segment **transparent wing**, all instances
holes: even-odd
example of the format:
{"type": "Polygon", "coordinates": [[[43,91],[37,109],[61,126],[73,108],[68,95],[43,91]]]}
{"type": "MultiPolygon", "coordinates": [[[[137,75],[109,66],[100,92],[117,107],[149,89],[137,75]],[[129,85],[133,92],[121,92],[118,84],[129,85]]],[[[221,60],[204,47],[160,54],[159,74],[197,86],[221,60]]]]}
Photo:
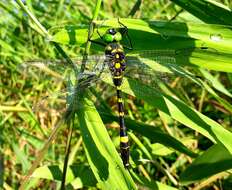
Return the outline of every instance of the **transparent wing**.
{"type": "MultiPolygon", "coordinates": [[[[110,59],[102,55],[92,55],[94,56],[89,56],[87,61],[85,61],[86,67],[85,71],[82,73],[80,72],[81,64],[83,64],[82,57],[77,57],[72,60],[74,65],[67,64],[64,60],[57,60],[35,61],[28,61],[21,65],[21,70],[25,72],[42,80],[54,80],[56,83],[61,82],[65,82],[66,88],[62,90],[51,95],[47,95],[36,105],[34,110],[38,109],[43,110],[41,105],[46,106],[45,100],[49,98],[56,99],[60,99],[61,102],[67,102],[66,97],[71,97],[76,93],[74,87],[79,83],[79,91],[83,90],[84,88],[88,88],[94,85],[101,80],[105,78],[110,79],[110,73],[107,67],[106,61],[110,59]]],[[[181,67],[176,64],[177,51],[173,50],[152,50],[150,51],[141,51],[137,53],[127,55],[126,58],[127,67],[125,73],[125,77],[136,79],[151,86],[156,88],[158,87],[157,83],[161,81],[167,83],[177,77],[184,77],[199,83],[196,77],[192,74],[186,71],[181,67]]],[[[183,51],[186,55],[187,50],[183,51]]],[[[54,101],[48,101],[51,103],[54,101]]]]}
{"type": "MultiPolygon", "coordinates": [[[[106,73],[109,71],[105,68],[107,67],[106,61],[110,58],[103,55],[92,55],[85,61],[82,60],[82,57],[77,57],[72,59],[73,65],[68,64],[65,60],[48,60],[28,61],[20,65],[20,70],[25,73],[29,73],[40,79],[47,78],[47,75],[55,77],[57,81],[58,80],[69,81],[70,79],[74,81],[81,78],[86,77],[86,75],[95,75],[100,76],[99,73],[106,73]],[[85,72],[80,74],[80,69],[84,62],[85,64],[85,72]]],[[[189,54],[193,50],[189,49],[183,50],[161,50],[141,51],[137,53],[129,54],[126,55],[127,68],[126,69],[128,78],[131,72],[131,77],[139,75],[155,74],[153,73],[157,71],[157,78],[160,73],[164,73],[160,76],[164,77],[165,75],[169,76],[172,74],[186,76],[182,71],[181,67],[177,65],[176,61],[177,57],[181,55],[184,56],[189,54]]]]}
{"type": "MultiPolygon", "coordinates": [[[[87,76],[88,75],[95,75],[100,76],[101,72],[105,74],[109,71],[106,68],[106,62],[109,58],[103,55],[97,56],[99,55],[89,56],[88,61],[85,61],[86,68],[84,73],[80,73],[80,68],[84,61],[82,61],[82,57],[78,57],[71,60],[75,63],[72,66],[63,60],[40,60],[28,61],[24,63],[19,66],[19,70],[26,75],[30,75],[37,79],[44,80],[48,79],[50,77],[54,77],[58,81],[68,81],[72,80],[73,81],[78,80],[87,76]]],[[[141,52],[137,54],[128,55],[126,59],[128,65],[127,68],[127,76],[129,76],[130,71],[134,71],[133,76],[136,72],[139,74],[143,74],[142,71],[148,71],[148,68],[158,72],[167,72],[172,73],[167,68],[167,64],[175,64],[175,52],[170,50],[156,51],[147,51],[141,52]]]]}

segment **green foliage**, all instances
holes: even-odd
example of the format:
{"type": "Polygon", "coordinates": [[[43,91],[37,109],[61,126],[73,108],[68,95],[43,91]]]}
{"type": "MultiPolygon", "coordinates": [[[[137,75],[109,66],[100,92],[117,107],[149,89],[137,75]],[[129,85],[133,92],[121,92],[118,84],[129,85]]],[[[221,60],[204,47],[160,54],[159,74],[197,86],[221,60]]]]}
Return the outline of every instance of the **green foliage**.
{"type": "MultiPolygon", "coordinates": [[[[67,183],[67,189],[76,189],[86,187],[96,186],[97,181],[96,180],[92,172],[89,167],[81,165],[73,164],[75,165],[71,165],[68,167],[66,179],[67,183]]],[[[41,178],[60,181],[62,180],[62,167],[57,165],[51,165],[49,166],[43,166],[36,169],[32,176],[33,177],[37,178],[41,178]]]]}
{"type": "MultiPolygon", "coordinates": [[[[1,131],[0,144],[0,188],[9,189],[59,189],[62,178],[62,168],[66,154],[65,147],[70,123],[74,124],[74,129],[66,177],[66,189],[138,189],[144,188],[161,190],[174,189],[208,189],[215,187],[228,190],[232,185],[230,172],[232,147],[231,119],[232,107],[231,103],[232,41],[231,22],[232,18],[230,1],[195,0],[129,1],[92,1],[88,0],[78,1],[25,1],[26,8],[20,0],[10,2],[3,0],[0,4],[0,126],[1,131]],[[139,77],[125,77],[122,88],[127,115],[125,122],[129,130],[131,158],[130,157],[131,168],[127,171],[123,166],[117,148],[119,144],[117,118],[114,113],[115,107],[114,91],[111,79],[107,73],[102,73],[102,81],[81,96],[64,98],[60,95],[70,84],[62,80],[65,75],[72,77],[69,71],[72,62],[69,58],[76,57],[84,52],[88,54],[102,54],[104,49],[87,41],[89,35],[94,40],[101,41],[94,26],[98,27],[101,34],[111,27],[119,28],[118,19],[128,27],[134,50],[127,52],[127,56],[137,55],[138,61],[140,50],[167,50],[175,61],[176,67],[169,67],[143,56],[143,64],[151,69],[148,71],[138,67],[144,75],[148,74],[154,79],[157,74],[175,76],[169,81],[158,80],[157,87],[139,77]],[[40,67],[31,68],[20,67],[29,60],[50,59],[59,59],[64,58],[69,64],[46,68],[40,67]],[[75,109],[70,112],[65,111],[66,104],[75,109]],[[25,186],[21,186],[25,175],[25,186]]],[[[123,39],[124,44],[128,43],[128,39],[123,39]]]]}
{"type": "Polygon", "coordinates": [[[195,181],[202,180],[200,179],[206,178],[215,174],[231,169],[230,164],[232,158],[231,155],[225,147],[217,144],[212,146],[200,156],[181,174],[180,178],[181,182],[187,184],[192,183],[195,181]]]}
{"type": "MultiPolygon", "coordinates": [[[[174,49],[177,51],[176,58],[178,64],[191,64],[200,67],[207,68],[212,70],[230,72],[232,71],[231,54],[231,27],[221,25],[194,23],[173,23],[161,21],[147,21],[136,19],[120,19],[120,22],[124,23],[128,27],[130,36],[133,40],[133,51],[156,49],[174,49]],[[203,48],[207,47],[207,50],[197,48],[203,48]]],[[[65,26],[64,28],[60,28],[56,30],[53,30],[54,34],[51,40],[63,44],[77,44],[84,45],[86,41],[88,33],[88,26],[65,26]]],[[[98,31],[103,34],[107,27],[120,27],[117,19],[110,19],[112,20],[98,21],[95,23],[99,25],[105,24],[98,31]]],[[[100,38],[96,32],[92,37],[95,40],[100,38]]]]}

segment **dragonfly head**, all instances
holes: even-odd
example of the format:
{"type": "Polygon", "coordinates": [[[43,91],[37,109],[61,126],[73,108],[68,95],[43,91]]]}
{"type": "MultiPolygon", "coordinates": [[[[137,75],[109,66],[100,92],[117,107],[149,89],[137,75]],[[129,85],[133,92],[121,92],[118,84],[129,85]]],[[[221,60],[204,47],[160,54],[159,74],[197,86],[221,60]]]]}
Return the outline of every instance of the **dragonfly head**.
{"type": "Polygon", "coordinates": [[[111,28],[106,31],[106,32],[103,36],[103,40],[107,43],[117,42],[121,41],[122,37],[121,33],[114,28],[111,28]]]}

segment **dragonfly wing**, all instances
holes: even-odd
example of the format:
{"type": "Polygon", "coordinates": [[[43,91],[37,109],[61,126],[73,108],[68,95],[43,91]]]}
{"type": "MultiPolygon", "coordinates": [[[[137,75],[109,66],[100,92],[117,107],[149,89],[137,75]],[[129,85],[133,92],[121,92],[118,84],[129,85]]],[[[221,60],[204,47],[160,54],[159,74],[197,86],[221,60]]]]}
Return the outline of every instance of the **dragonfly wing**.
{"type": "MultiPolygon", "coordinates": [[[[44,111],[48,110],[51,105],[54,105],[54,109],[61,110],[53,102],[57,101],[59,105],[66,101],[66,97],[71,97],[74,93],[72,87],[70,87],[78,84],[80,88],[79,89],[89,88],[91,86],[95,85],[95,83],[99,81],[100,77],[106,76],[107,70],[106,72],[105,61],[106,59],[104,55],[94,55],[88,57],[88,60],[83,60],[82,57],[77,57],[72,59],[72,63],[69,63],[64,60],[41,60],[27,61],[18,66],[18,71],[22,73],[25,78],[29,79],[29,81],[36,80],[41,81],[43,84],[51,82],[55,84],[48,88],[45,93],[41,95],[41,100],[34,104],[33,109],[35,111],[44,111]],[[81,73],[80,70],[82,64],[85,64],[85,72],[81,73]]],[[[36,89],[41,87],[35,87],[36,89]]]]}
{"type": "Polygon", "coordinates": [[[179,65],[176,64],[176,55],[174,50],[167,50],[159,51],[153,50],[155,51],[146,51],[142,52],[139,54],[131,55],[127,57],[127,68],[125,74],[126,77],[139,79],[142,82],[149,82],[149,85],[152,85],[156,87],[158,82],[162,82],[167,83],[172,81],[176,78],[179,77],[191,80],[200,85],[200,81],[199,80],[196,76],[179,65]]]}
{"type": "Polygon", "coordinates": [[[96,74],[101,72],[105,69],[104,67],[105,63],[104,65],[105,56],[103,55],[92,55],[94,56],[89,56],[88,60],[84,60],[80,57],[72,58],[71,64],[64,60],[40,60],[26,61],[18,66],[17,70],[26,76],[28,76],[42,80],[48,79],[49,77],[53,77],[57,80],[65,81],[70,80],[70,76],[71,76],[75,79],[77,79],[80,73],[81,68],[84,63],[85,65],[85,70],[90,72],[91,71],[95,73],[96,74]]]}
{"type": "MultiPolygon", "coordinates": [[[[69,64],[66,62],[61,60],[51,61],[39,61],[27,62],[23,65],[24,67],[23,72],[27,71],[38,77],[42,80],[54,78],[66,82],[66,87],[64,90],[53,93],[53,95],[45,95],[40,102],[36,105],[34,110],[48,110],[51,104],[55,109],[55,110],[59,109],[58,105],[66,104],[67,105],[71,105],[73,101],[73,96],[87,88],[88,88],[94,85],[104,77],[111,78],[109,70],[108,72],[106,61],[110,60],[103,55],[95,55],[87,57],[89,60],[83,61],[81,57],[77,57],[71,60],[75,64],[69,64]],[[84,62],[85,66],[85,70],[82,74],[80,71],[81,66],[84,62]],[[41,79],[42,72],[45,77],[41,79]],[[57,102],[56,104],[53,102],[57,102]]],[[[176,77],[186,77],[194,80],[194,75],[190,74],[181,67],[176,64],[176,50],[152,50],[150,51],[141,51],[137,53],[133,54],[128,54],[126,57],[127,67],[125,73],[125,77],[135,78],[143,82],[156,87],[158,82],[162,81],[166,83],[173,80],[176,77]]],[[[64,110],[64,106],[60,107],[64,110]]],[[[62,111],[58,112],[62,114],[62,111]]]]}
{"type": "Polygon", "coordinates": [[[82,94],[87,89],[95,86],[101,83],[101,81],[105,78],[109,79],[111,76],[109,72],[103,71],[100,76],[93,72],[85,72],[80,75],[79,76],[78,81],[75,85],[70,81],[71,82],[67,81],[66,85],[67,87],[61,90],[50,93],[47,95],[43,97],[38,101],[33,108],[34,113],[51,113],[53,110],[59,113],[59,115],[60,115],[66,112],[68,108],[72,107],[72,109],[79,109],[81,106],[78,101],[78,96],[82,94]]]}

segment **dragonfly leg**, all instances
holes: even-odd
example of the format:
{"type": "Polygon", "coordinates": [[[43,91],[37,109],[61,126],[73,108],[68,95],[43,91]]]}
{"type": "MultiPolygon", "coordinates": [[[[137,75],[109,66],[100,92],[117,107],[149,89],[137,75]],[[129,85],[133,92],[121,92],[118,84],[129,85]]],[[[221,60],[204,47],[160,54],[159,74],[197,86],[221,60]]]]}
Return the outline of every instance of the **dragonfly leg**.
{"type": "Polygon", "coordinates": [[[123,28],[121,32],[122,36],[126,35],[127,38],[129,42],[129,47],[124,45],[123,46],[124,48],[129,50],[133,50],[132,42],[130,37],[128,33],[128,29],[127,26],[124,25],[119,19],[118,17],[118,24],[119,22],[120,26],[124,27],[123,28]]]}
{"type": "Polygon", "coordinates": [[[105,47],[107,45],[105,43],[93,40],[89,39],[87,40],[91,42],[102,46],[105,47]]]}
{"type": "Polygon", "coordinates": [[[100,77],[106,67],[107,63],[108,62],[104,61],[102,67],[101,71],[100,69],[99,77],[100,77]]]}
{"type": "Polygon", "coordinates": [[[128,33],[128,29],[127,26],[124,25],[119,19],[118,17],[118,23],[121,24],[119,25],[123,27],[123,30],[121,34],[124,35],[128,33]]]}
{"type": "MultiPolygon", "coordinates": [[[[88,41],[90,41],[91,42],[105,47],[107,45],[105,43],[93,40],[91,38],[93,34],[90,36],[88,36],[88,41]]],[[[97,29],[97,33],[102,41],[103,41],[103,38],[98,30],[98,27],[97,27],[96,26],[94,23],[94,29],[95,27],[97,28],[97,29]]]]}
{"type": "Polygon", "coordinates": [[[101,39],[102,40],[104,40],[98,29],[98,26],[97,29],[97,33],[101,39]]]}
{"type": "MultiPolygon", "coordinates": [[[[103,39],[103,38],[98,29],[99,27],[98,26],[96,27],[97,29],[96,29],[98,34],[102,41],[103,39]]],[[[105,21],[105,20],[101,23],[100,28],[101,26],[102,27],[105,21]]]]}

